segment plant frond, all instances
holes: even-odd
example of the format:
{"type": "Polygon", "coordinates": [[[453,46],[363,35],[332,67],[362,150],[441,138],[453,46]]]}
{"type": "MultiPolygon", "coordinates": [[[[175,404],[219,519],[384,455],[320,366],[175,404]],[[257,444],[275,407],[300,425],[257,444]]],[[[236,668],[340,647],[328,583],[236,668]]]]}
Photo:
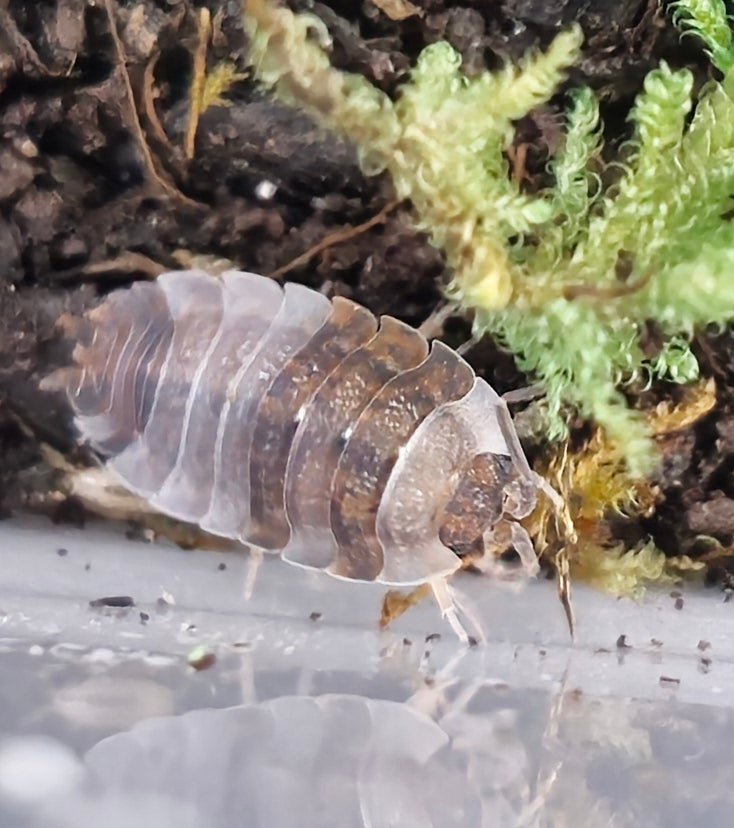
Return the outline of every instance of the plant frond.
{"type": "Polygon", "coordinates": [[[722,72],[727,73],[734,65],[734,45],[725,3],[721,0],[677,0],[667,6],[672,12],[673,21],[685,34],[689,33],[698,36],[703,42],[712,61],[722,72]]]}

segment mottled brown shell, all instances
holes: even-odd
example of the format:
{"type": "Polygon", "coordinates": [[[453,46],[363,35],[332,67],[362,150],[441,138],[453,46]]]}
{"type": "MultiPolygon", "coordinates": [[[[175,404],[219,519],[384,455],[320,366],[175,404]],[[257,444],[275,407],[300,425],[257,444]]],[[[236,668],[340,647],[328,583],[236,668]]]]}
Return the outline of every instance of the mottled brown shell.
{"type": "Polygon", "coordinates": [[[161,512],[198,525],[212,533],[278,552],[291,563],[325,569],[337,577],[399,585],[420,583],[450,574],[460,566],[459,554],[479,548],[501,521],[521,516],[533,507],[536,487],[501,399],[457,354],[438,341],[429,345],[420,333],[389,316],[380,319],[343,297],[332,300],[295,283],[283,287],[262,276],[232,271],[216,277],[200,271],[182,271],[114,292],[78,323],[74,365],[51,376],[44,385],[67,391],[81,436],[101,454],[126,488],[144,497],[161,512]],[[508,495],[524,482],[522,505],[508,495]]]}

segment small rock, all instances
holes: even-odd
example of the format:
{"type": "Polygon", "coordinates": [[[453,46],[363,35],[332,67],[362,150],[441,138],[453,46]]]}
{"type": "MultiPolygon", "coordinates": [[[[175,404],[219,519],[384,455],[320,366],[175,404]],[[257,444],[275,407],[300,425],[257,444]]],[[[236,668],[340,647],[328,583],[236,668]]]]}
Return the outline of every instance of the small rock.
{"type": "Polygon", "coordinates": [[[720,493],[720,495],[708,501],[693,504],[686,513],[686,519],[689,529],[694,533],[723,538],[731,537],[734,530],[734,501],[720,493]]]}
{"type": "Polygon", "coordinates": [[[195,648],[187,655],[187,664],[197,671],[201,671],[211,668],[216,662],[216,656],[213,652],[202,645],[195,648]]]}

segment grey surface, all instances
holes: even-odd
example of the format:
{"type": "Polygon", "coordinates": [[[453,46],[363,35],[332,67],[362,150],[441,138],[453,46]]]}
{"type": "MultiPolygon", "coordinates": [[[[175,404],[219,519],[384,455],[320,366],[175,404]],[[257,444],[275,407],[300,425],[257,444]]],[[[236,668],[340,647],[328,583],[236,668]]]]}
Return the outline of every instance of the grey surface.
{"type": "Polygon", "coordinates": [[[430,601],[411,611],[387,634],[375,630],[383,589],[341,582],[266,558],[249,601],[242,598],[249,557],[244,553],[184,552],[170,545],[133,542],[113,528],[65,529],[41,521],[0,523],[0,828],[16,826],[254,826],[463,826],[730,825],[734,775],[734,606],[715,591],[689,590],[679,610],[667,589],[636,604],[577,588],[578,641],[572,647],[552,583],[537,581],[516,592],[468,575],[455,581],[479,613],[489,640],[485,647],[462,649],[430,601]],[[217,655],[216,663],[207,671],[194,672],[185,656],[201,644],[217,655]],[[90,608],[89,601],[105,595],[131,595],[136,607],[120,610],[90,608]],[[629,648],[616,647],[623,633],[629,648]]]}

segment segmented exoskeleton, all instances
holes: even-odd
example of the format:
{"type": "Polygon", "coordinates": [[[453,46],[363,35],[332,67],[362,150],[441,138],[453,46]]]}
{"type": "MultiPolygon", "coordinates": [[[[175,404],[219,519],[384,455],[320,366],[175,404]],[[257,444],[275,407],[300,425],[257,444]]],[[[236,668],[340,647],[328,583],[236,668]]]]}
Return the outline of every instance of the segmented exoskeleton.
{"type": "Polygon", "coordinates": [[[463,638],[446,581],[468,553],[477,556],[513,545],[531,570],[536,564],[532,543],[519,521],[534,509],[539,489],[554,492],[529,468],[504,401],[452,350],[391,317],[379,318],[346,298],[331,299],[298,284],[281,285],[260,275],[231,271],[216,277],[201,271],[181,271],[113,292],[83,319],[66,320],[66,330],[77,338],[73,366],[56,371],[43,385],[67,391],[81,437],[105,458],[125,488],[147,499],[156,509],[213,533],[279,553],[287,562],[322,569],[337,577],[393,585],[431,584],[442,609],[463,638]]]}

